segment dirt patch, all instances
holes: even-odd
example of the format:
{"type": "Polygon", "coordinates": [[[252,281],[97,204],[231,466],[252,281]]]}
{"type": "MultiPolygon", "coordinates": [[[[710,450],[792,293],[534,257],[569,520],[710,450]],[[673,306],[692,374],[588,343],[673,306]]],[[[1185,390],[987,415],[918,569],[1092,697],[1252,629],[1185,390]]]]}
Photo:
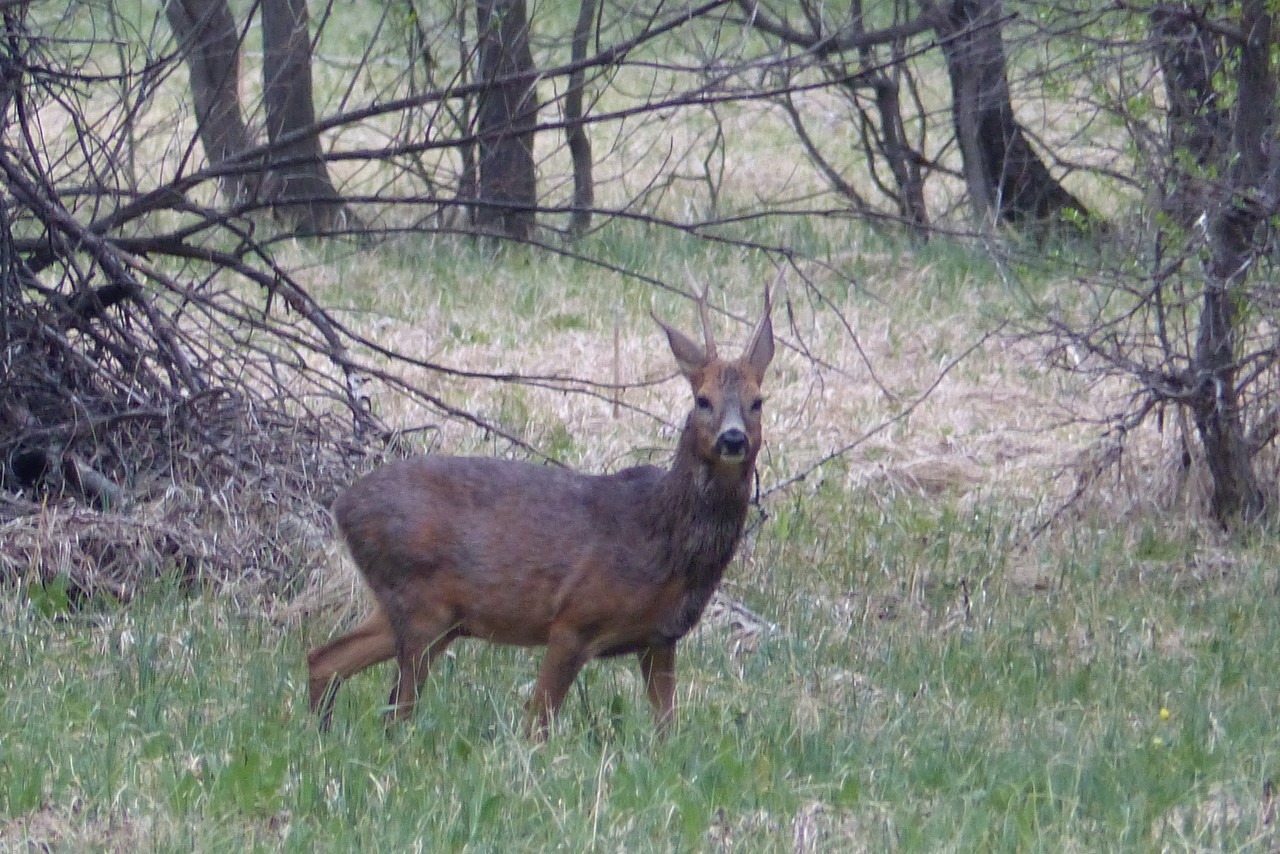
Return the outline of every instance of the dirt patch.
{"type": "Polygon", "coordinates": [[[33,852],[94,851],[127,854],[146,849],[142,842],[151,834],[147,819],[129,815],[103,815],[76,800],[68,806],[47,805],[38,810],[0,823],[0,850],[18,852],[33,852]]]}

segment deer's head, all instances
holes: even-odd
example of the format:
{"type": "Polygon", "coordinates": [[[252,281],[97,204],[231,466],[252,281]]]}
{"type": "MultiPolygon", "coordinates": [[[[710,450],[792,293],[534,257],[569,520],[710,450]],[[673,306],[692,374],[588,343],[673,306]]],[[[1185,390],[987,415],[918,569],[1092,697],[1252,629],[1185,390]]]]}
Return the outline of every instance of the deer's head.
{"type": "Polygon", "coordinates": [[[700,346],[688,337],[655,318],[666,334],[672,352],[682,373],[691,384],[694,406],[686,421],[686,432],[692,431],[695,454],[708,465],[749,471],[761,446],[763,398],[761,388],[765,372],[774,355],[770,295],[766,289],[763,313],[742,355],[734,360],[721,359],[718,355],[710,324],[705,290],[699,304],[705,344],[700,346]]]}

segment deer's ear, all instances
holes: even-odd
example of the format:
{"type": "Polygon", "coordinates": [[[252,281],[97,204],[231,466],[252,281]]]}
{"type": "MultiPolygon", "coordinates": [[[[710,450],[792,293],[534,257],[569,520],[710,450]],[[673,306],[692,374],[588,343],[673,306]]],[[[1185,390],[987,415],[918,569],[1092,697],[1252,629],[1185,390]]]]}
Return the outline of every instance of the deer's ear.
{"type": "Polygon", "coordinates": [[[710,360],[708,356],[701,347],[682,333],[668,326],[655,316],[654,319],[666,334],[671,351],[682,374],[692,382],[706,367],[710,360]]]}
{"type": "Polygon", "coordinates": [[[766,290],[763,316],[759,322],[745,350],[742,358],[754,374],[758,383],[762,381],[766,370],[775,353],[771,317],[771,305],[769,292],[766,290]]]}

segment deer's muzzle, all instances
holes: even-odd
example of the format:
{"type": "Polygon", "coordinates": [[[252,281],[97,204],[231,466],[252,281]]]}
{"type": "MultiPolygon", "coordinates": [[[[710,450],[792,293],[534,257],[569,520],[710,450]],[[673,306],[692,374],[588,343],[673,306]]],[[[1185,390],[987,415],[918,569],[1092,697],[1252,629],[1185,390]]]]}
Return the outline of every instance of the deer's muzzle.
{"type": "Polygon", "coordinates": [[[717,438],[715,448],[718,455],[724,460],[730,462],[737,462],[745,459],[749,446],[749,440],[743,429],[731,428],[721,432],[717,438]]]}

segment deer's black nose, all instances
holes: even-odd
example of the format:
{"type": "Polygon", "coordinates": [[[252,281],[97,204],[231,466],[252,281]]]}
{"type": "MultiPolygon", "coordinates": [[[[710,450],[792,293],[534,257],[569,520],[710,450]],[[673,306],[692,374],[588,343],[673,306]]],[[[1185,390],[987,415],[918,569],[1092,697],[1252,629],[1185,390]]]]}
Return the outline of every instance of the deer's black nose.
{"type": "Polygon", "coordinates": [[[729,429],[719,435],[716,442],[716,451],[721,457],[729,459],[739,459],[745,456],[748,448],[749,442],[747,435],[740,429],[729,429]]]}

